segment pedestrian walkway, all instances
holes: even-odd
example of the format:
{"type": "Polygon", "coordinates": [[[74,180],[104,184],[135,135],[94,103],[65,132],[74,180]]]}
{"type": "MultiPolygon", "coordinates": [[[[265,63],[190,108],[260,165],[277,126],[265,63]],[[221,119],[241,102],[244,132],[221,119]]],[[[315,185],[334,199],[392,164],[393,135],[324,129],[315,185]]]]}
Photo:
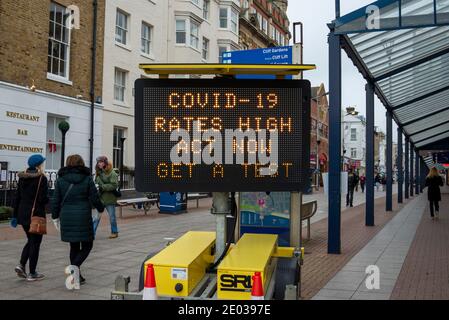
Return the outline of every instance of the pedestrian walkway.
{"type": "Polygon", "coordinates": [[[365,208],[364,204],[343,211],[341,217],[341,254],[328,254],[327,249],[328,219],[326,218],[312,224],[311,241],[304,241],[305,253],[305,259],[302,271],[302,279],[301,284],[302,290],[302,299],[311,299],[372,239],[404,206],[404,204],[397,204],[396,196],[393,197],[393,212],[385,212],[385,197],[381,198],[375,200],[374,215],[375,213],[375,227],[365,227],[365,208]]]}
{"type": "Polygon", "coordinates": [[[65,288],[65,278],[64,269],[69,263],[69,245],[61,241],[58,234],[48,220],[48,232],[43,241],[37,270],[46,275],[45,280],[29,283],[15,275],[14,268],[18,262],[22,248],[25,243],[25,236],[21,228],[13,229],[6,224],[0,225],[0,234],[2,238],[0,242],[0,300],[42,299],[71,300],[83,300],[110,299],[110,294],[114,288],[115,279],[119,275],[127,275],[131,276],[130,291],[137,291],[141,263],[150,252],[156,252],[162,249],[168,241],[163,238],[176,238],[190,230],[200,230],[211,231],[215,230],[215,217],[210,214],[211,199],[205,199],[200,202],[200,207],[196,208],[195,202],[191,202],[188,213],[179,215],[162,215],[153,210],[147,217],[137,210],[129,209],[124,210],[126,219],[118,219],[120,233],[117,239],[108,239],[110,228],[107,216],[103,216],[91,254],[81,268],[83,276],[87,279],[86,285],[81,286],[81,290],[70,291],[65,288]]]}
{"type": "Polygon", "coordinates": [[[440,206],[440,217],[437,221],[430,218],[430,210],[427,205],[413,240],[392,293],[390,299],[427,299],[438,300],[442,299],[449,300],[449,188],[447,187],[443,190],[442,199],[440,206]]]}
{"type": "MultiPolygon", "coordinates": [[[[328,210],[328,196],[324,193],[324,189],[320,187],[320,190],[316,190],[311,194],[303,196],[303,201],[306,202],[317,200],[319,204],[316,214],[311,218],[311,223],[316,222],[321,220],[327,218],[328,210]]],[[[361,193],[361,187],[356,191],[354,192],[353,203],[354,207],[358,206],[366,202],[366,192],[361,193]]],[[[386,192],[379,188],[379,191],[376,191],[376,187],[374,195],[375,199],[379,199],[386,196],[386,192]]],[[[341,198],[341,205],[342,211],[351,208],[346,206],[346,195],[342,193],[341,198]]],[[[393,194],[397,194],[397,183],[393,187],[393,194]]]]}
{"type": "Polygon", "coordinates": [[[343,299],[382,300],[389,299],[411,244],[427,203],[425,195],[420,195],[411,201],[394,216],[376,236],[345,265],[318,293],[313,299],[343,299]],[[380,272],[380,287],[376,289],[366,285],[365,280],[367,276],[366,269],[369,266],[376,266],[380,272]]]}

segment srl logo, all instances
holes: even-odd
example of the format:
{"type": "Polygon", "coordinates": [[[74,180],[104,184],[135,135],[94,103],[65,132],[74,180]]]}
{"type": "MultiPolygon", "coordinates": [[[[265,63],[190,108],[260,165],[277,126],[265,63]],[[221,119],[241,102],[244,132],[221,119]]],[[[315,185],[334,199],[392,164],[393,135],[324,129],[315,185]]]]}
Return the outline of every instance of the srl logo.
{"type": "Polygon", "coordinates": [[[221,284],[220,282],[221,290],[224,291],[234,291],[247,292],[251,291],[252,286],[251,285],[251,276],[226,274],[222,274],[220,277],[221,284]]]}

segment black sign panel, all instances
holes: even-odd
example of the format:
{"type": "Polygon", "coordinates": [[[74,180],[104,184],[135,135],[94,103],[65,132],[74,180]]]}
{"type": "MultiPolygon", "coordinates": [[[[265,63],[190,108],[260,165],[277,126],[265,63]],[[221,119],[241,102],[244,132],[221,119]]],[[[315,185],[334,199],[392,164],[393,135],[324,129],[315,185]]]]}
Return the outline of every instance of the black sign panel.
{"type": "Polygon", "coordinates": [[[135,84],[135,91],[136,187],[138,191],[208,192],[231,191],[303,191],[307,185],[310,156],[310,100],[311,90],[309,81],[301,80],[245,80],[223,79],[138,79],[135,84]],[[228,138],[230,133],[250,132],[257,134],[255,140],[252,136],[228,138]],[[186,139],[180,137],[171,139],[171,134],[182,132],[190,134],[186,139]],[[198,161],[198,157],[207,155],[213,156],[214,162],[198,161]],[[173,158],[173,149],[177,155],[188,155],[182,162],[173,158]],[[207,133],[213,131],[220,134],[209,140],[205,139],[207,133]],[[273,132],[277,132],[277,160],[275,154],[273,132]],[[263,152],[267,157],[271,157],[269,162],[258,156],[263,152]],[[274,169],[268,175],[264,168],[274,169]],[[249,159],[257,153],[256,161],[249,159]],[[237,158],[244,155],[244,162],[237,158]]]}

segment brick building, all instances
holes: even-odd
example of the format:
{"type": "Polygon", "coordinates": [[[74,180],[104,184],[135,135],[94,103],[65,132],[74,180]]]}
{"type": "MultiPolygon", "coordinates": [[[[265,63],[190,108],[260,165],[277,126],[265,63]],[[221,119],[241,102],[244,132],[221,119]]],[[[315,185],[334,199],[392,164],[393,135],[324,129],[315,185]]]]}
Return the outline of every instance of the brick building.
{"type": "MultiPolygon", "coordinates": [[[[47,158],[46,169],[59,170],[61,154],[61,135],[57,125],[63,120],[67,120],[71,126],[66,139],[66,155],[77,152],[85,158],[87,166],[90,153],[91,93],[91,79],[94,15],[94,2],[97,6],[96,45],[96,66],[94,100],[101,103],[102,90],[104,15],[104,0],[93,1],[75,0],[1,0],[0,5],[0,138],[1,161],[9,164],[9,170],[20,170],[25,167],[27,158],[33,153],[42,153],[47,158]]],[[[95,130],[94,135],[94,154],[99,154],[101,143],[101,106],[97,103],[94,107],[95,130]]]]}
{"type": "Polygon", "coordinates": [[[329,107],[328,101],[324,84],[322,84],[318,87],[312,87],[311,114],[311,128],[310,159],[310,163],[311,169],[318,169],[322,172],[328,172],[328,156],[329,144],[328,140],[329,126],[329,115],[328,111],[329,107]]]}
{"type": "Polygon", "coordinates": [[[291,37],[289,29],[289,20],[287,16],[287,12],[288,0],[241,0],[241,5],[239,35],[239,43],[242,50],[288,45],[291,37]]]}

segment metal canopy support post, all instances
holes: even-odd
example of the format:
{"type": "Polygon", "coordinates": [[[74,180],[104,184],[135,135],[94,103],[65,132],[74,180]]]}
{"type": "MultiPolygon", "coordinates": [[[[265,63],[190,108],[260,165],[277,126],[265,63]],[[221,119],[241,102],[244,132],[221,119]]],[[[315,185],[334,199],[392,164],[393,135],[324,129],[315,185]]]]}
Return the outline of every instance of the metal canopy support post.
{"type": "Polygon", "coordinates": [[[413,197],[414,195],[414,157],[414,148],[413,144],[410,144],[410,196],[413,197]]]}
{"type": "Polygon", "coordinates": [[[405,167],[405,186],[404,191],[405,189],[405,199],[409,199],[409,185],[410,181],[409,162],[409,145],[410,147],[409,139],[407,136],[405,139],[405,157],[404,161],[405,167]]]}
{"type": "Polygon", "coordinates": [[[425,184],[426,177],[428,173],[428,169],[429,170],[426,164],[422,158],[421,160],[421,166],[420,164],[421,172],[421,185],[420,183],[421,193],[423,193],[424,192],[425,184]]]}
{"type": "Polygon", "coordinates": [[[374,84],[369,82],[366,86],[366,155],[366,218],[366,226],[374,226],[374,119],[375,115],[374,106],[374,91],[375,89],[374,84]]]}
{"type": "Polygon", "coordinates": [[[402,142],[403,138],[401,129],[398,127],[397,131],[398,143],[397,165],[398,175],[398,203],[403,203],[403,181],[404,177],[403,174],[403,147],[402,142]]]}
{"type": "Polygon", "coordinates": [[[330,96],[329,119],[330,140],[329,143],[329,189],[328,206],[329,210],[328,217],[328,254],[341,254],[341,248],[341,175],[340,171],[341,155],[341,92],[342,88],[341,81],[341,48],[340,37],[331,32],[328,37],[329,51],[329,88],[330,96]]]}
{"type": "Polygon", "coordinates": [[[387,182],[386,187],[386,211],[392,211],[392,194],[393,172],[392,142],[392,112],[387,111],[386,115],[387,137],[386,163],[386,173],[387,177],[386,182],[387,182]]]}
{"type": "Polygon", "coordinates": [[[419,189],[420,181],[420,171],[419,166],[420,168],[420,161],[419,152],[417,149],[415,152],[415,174],[416,178],[415,189],[415,194],[418,195],[420,194],[420,187],[419,189]]]}

